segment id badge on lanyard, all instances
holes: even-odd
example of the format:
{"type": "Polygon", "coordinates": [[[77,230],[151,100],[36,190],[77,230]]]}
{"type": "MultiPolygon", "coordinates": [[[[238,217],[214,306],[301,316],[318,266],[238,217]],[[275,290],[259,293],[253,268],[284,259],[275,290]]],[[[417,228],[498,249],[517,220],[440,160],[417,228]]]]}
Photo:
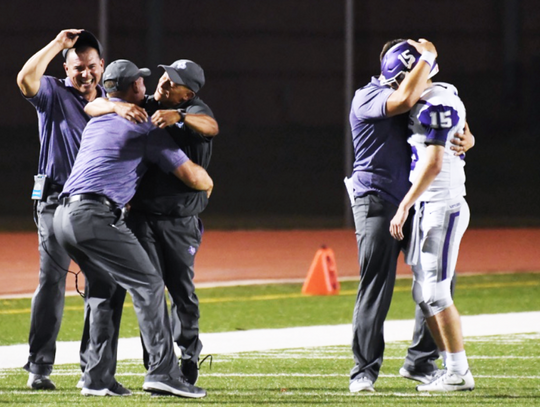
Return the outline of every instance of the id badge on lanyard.
{"type": "Polygon", "coordinates": [[[42,174],[39,174],[34,176],[34,184],[32,192],[31,199],[36,200],[42,200],[45,195],[48,183],[48,179],[46,175],[42,174]]]}

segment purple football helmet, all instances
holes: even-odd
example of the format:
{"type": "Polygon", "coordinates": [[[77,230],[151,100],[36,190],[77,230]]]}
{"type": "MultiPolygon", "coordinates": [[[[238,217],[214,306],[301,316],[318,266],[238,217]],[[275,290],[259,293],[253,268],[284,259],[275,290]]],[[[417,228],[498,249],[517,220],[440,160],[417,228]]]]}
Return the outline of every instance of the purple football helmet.
{"type": "MultiPolygon", "coordinates": [[[[380,83],[383,85],[388,85],[396,89],[404,78],[406,73],[411,71],[417,64],[421,56],[414,46],[410,45],[406,40],[393,46],[385,53],[381,63],[381,79],[380,83]]],[[[428,78],[430,78],[439,72],[438,63],[435,63],[430,72],[428,78]]]]}

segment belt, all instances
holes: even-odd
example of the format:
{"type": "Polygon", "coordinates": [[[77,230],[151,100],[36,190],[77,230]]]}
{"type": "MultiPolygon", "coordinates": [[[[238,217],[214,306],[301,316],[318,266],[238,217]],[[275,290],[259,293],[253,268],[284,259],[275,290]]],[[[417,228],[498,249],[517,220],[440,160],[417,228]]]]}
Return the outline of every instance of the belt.
{"type": "Polygon", "coordinates": [[[69,196],[62,199],[62,203],[64,206],[70,203],[75,202],[88,200],[98,202],[107,206],[113,210],[117,208],[117,205],[106,197],[102,195],[89,193],[85,193],[83,194],[78,194],[69,196]]]}

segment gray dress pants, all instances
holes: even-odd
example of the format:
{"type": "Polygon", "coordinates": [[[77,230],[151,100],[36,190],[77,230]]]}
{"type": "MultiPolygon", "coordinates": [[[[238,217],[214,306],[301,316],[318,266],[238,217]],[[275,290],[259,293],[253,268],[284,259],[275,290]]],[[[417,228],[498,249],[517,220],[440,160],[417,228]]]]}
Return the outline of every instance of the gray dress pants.
{"type": "Polygon", "coordinates": [[[113,210],[106,205],[95,201],[84,200],[58,206],[54,220],[54,225],[59,241],[84,272],[92,292],[87,299],[90,312],[90,345],[88,351],[88,361],[84,376],[85,386],[92,389],[109,388],[114,385],[114,379],[111,375],[117,360],[113,360],[108,347],[102,345],[115,340],[116,331],[112,320],[114,296],[118,284],[129,292],[132,298],[142,336],[149,353],[149,365],[145,381],[160,381],[180,378],[181,374],[174,350],[165,301],[163,279],[152,264],[147,254],[131,231],[126,226],[119,209],[113,210]]]}
{"type": "MultiPolygon", "coordinates": [[[[50,375],[52,371],[56,352],[56,342],[62,320],[64,305],[66,278],[71,260],[68,254],[58,241],[53,228],[53,217],[58,204],[58,192],[52,192],[45,200],[37,202],[35,217],[38,230],[38,236],[40,260],[39,284],[32,298],[29,340],[29,354],[28,361],[24,368],[31,373],[43,375],[50,375]]],[[[85,319],[85,327],[81,344],[81,362],[83,371],[85,358],[84,353],[87,346],[88,336],[88,326],[85,319]]]]}
{"type": "MultiPolygon", "coordinates": [[[[357,197],[352,207],[355,223],[360,271],[360,280],[353,318],[353,337],[352,348],[355,364],[350,373],[350,378],[365,377],[376,382],[382,364],[385,345],[383,327],[391,302],[396,276],[397,260],[403,243],[394,239],[389,232],[390,222],[395,214],[397,207],[374,194],[370,194],[363,197],[357,197]]],[[[407,356],[406,367],[415,366],[414,370],[422,370],[430,373],[437,368],[434,362],[438,357],[437,349],[426,326],[424,316],[417,310],[415,315],[414,350],[407,356]]]]}

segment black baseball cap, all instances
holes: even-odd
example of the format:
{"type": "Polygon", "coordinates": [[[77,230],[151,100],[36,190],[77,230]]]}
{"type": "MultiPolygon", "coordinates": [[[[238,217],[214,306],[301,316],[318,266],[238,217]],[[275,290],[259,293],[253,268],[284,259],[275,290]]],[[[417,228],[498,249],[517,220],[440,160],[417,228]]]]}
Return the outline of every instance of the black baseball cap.
{"type": "Polygon", "coordinates": [[[160,67],[164,68],[172,81],[177,84],[185,86],[196,93],[205,85],[205,79],[204,72],[201,66],[190,60],[185,59],[181,59],[174,62],[170,65],[157,65],[160,67]]]}
{"type": "MultiPolygon", "coordinates": [[[[83,46],[89,46],[97,50],[100,57],[102,56],[103,50],[101,44],[97,38],[89,31],[83,30],[78,34],[78,38],[73,47],[71,47],[76,49],[83,46]]],[[[62,55],[65,60],[67,55],[70,48],[67,48],[62,51],[62,55]]]]}
{"type": "Polygon", "coordinates": [[[148,68],[139,68],[131,61],[123,59],[119,59],[114,61],[107,66],[104,72],[103,77],[104,88],[107,92],[122,91],[126,90],[134,81],[141,77],[146,77],[150,76],[151,72],[148,68]],[[114,81],[112,85],[110,81],[114,81]]]}

